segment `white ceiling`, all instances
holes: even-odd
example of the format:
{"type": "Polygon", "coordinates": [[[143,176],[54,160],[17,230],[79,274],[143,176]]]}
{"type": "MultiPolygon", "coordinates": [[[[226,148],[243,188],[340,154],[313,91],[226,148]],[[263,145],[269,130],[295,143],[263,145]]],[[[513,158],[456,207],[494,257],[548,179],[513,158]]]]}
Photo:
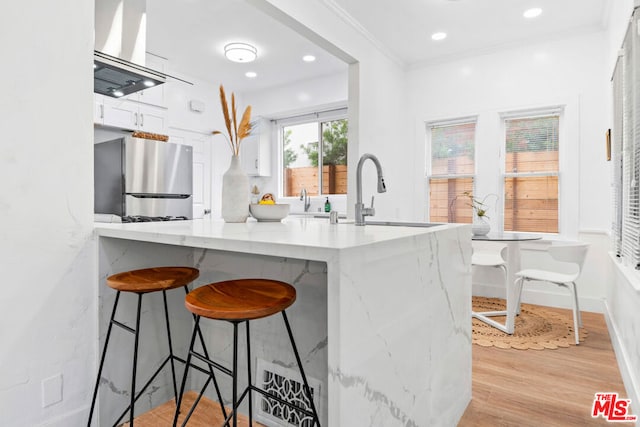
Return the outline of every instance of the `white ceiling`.
{"type": "MultiPolygon", "coordinates": [[[[557,38],[580,32],[603,30],[609,0],[322,0],[346,19],[358,21],[363,34],[403,67],[412,67],[541,40],[557,38]],[[544,11],[538,18],[527,20],[521,14],[530,7],[540,7],[544,11]],[[449,37],[439,42],[431,41],[431,34],[438,31],[446,32],[449,37]]],[[[220,82],[238,91],[252,91],[339,72],[346,72],[346,64],[242,0],[152,0],[147,2],[147,50],[169,59],[172,70],[213,82],[220,82]],[[231,63],[223,57],[223,45],[235,41],[248,42],[258,48],[258,60],[249,64],[231,63]],[[306,54],[312,54],[318,58],[314,63],[305,63],[300,58],[306,54]],[[255,71],[259,76],[250,80],[244,76],[245,71],[255,71]]]]}
{"type": "Polygon", "coordinates": [[[172,70],[216,84],[220,83],[239,92],[252,91],[339,72],[346,72],[348,65],[242,0],[147,0],[147,51],[169,59],[172,70]],[[258,59],[251,63],[233,63],[224,58],[224,46],[231,42],[243,42],[251,44],[258,48],[258,59]],[[317,59],[312,63],[302,62],[302,56],[313,54],[317,59]],[[252,80],[244,76],[246,71],[254,71],[259,75],[252,80]]]}
{"type": "Polygon", "coordinates": [[[389,53],[407,66],[415,66],[515,45],[563,36],[582,31],[594,31],[603,29],[609,1],[616,0],[398,0],[392,1],[372,0],[325,0],[337,7],[360,23],[369,34],[386,48],[389,53]],[[523,11],[535,7],[544,10],[539,17],[532,19],[523,18],[523,11]],[[431,41],[431,35],[436,32],[445,32],[449,36],[440,42],[431,41]]]}

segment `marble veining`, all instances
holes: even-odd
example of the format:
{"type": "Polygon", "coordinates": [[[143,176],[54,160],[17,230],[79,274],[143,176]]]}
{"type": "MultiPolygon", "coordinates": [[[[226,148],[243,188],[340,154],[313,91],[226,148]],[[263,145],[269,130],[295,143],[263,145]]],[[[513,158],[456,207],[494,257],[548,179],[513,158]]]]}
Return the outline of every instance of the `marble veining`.
{"type": "MultiPolygon", "coordinates": [[[[241,277],[266,277],[285,281],[297,287],[298,299],[288,312],[307,375],[321,382],[321,421],[328,426],[449,426],[457,423],[471,397],[471,311],[470,226],[446,225],[428,228],[375,226],[357,227],[351,224],[330,225],[326,219],[290,218],[280,223],[228,224],[206,220],[137,224],[100,224],[95,228],[100,241],[100,277],[132,266],[167,265],[183,262],[200,268],[201,274],[195,286],[215,281],[241,277]]],[[[295,366],[280,316],[273,317],[252,322],[252,355],[287,368],[295,366]]],[[[228,364],[231,359],[231,329],[222,322],[203,322],[203,332],[213,340],[208,351],[218,360],[228,364]]],[[[179,313],[182,298],[177,294],[170,309],[179,316],[174,325],[183,351],[192,323],[190,316],[179,313]]],[[[170,395],[170,387],[160,384],[147,406],[170,395]]],[[[101,314],[106,310],[109,292],[101,292],[101,314]]],[[[107,378],[122,376],[123,365],[108,374],[107,378]]],[[[193,375],[189,384],[196,389],[202,380],[193,375]]],[[[163,336],[152,328],[151,336],[162,343],[163,336]]],[[[143,314],[153,322],[155,310],[151,308],[143,314]]],[[[103,416],[114,409],[106,402],[103,416]]]]}

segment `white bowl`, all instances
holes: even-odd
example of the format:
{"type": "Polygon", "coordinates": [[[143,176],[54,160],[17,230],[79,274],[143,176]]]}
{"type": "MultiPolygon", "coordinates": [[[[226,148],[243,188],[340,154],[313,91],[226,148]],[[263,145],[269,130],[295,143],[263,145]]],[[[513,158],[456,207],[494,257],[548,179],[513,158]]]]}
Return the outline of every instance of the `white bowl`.
{"type": "Polygon", "coordinates": [[[250,204],[250,214],[260,222],[276,222],[280,221],[288,215],[290,206],[289,204],[250,204]]]}

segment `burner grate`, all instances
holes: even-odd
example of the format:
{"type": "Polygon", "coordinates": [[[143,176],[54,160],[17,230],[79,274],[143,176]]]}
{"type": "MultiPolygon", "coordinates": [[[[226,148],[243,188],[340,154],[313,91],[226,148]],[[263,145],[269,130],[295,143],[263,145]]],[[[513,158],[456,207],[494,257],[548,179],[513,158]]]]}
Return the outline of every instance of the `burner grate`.
{"type": "Polygon", "coordinates": [[[131,216],[122,216],[122,223],[150,222],[173,221],[184,220],[188,220],[187,216],[150,216],[135,215],[131,216]]]}

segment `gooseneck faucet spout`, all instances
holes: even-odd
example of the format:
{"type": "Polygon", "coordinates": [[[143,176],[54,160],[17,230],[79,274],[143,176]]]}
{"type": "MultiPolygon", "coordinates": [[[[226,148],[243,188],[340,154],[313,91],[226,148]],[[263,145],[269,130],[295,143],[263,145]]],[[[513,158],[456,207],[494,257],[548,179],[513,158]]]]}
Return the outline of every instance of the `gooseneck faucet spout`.
{"type": "Polygon", "coordinates": [[[356,179],[357,201],[355,207],[355,225],[361,226],[366,224],[364,220],[365,216],[371,216],[375,215],[375,210],[373,206],[374,202],[373,195],[372,197],[371,208],[365,208],[362,202],[362,169],[364,162],[368,159],[372,160],[377,170],[377,192],[382,193],[386,192],[386,188],[383,176],[381,165],[377,157],[369,153],[365,153],[360,158],[357,166],[356,179]]]}
{"type": "Polygon", "coordinates": [[[310,197],[309,197],[305,188],[302,188],[300,195],[300,200],[303,201],[304,207],[304,212],[308,212],[308,210],[310,206],[310,197]]]}

